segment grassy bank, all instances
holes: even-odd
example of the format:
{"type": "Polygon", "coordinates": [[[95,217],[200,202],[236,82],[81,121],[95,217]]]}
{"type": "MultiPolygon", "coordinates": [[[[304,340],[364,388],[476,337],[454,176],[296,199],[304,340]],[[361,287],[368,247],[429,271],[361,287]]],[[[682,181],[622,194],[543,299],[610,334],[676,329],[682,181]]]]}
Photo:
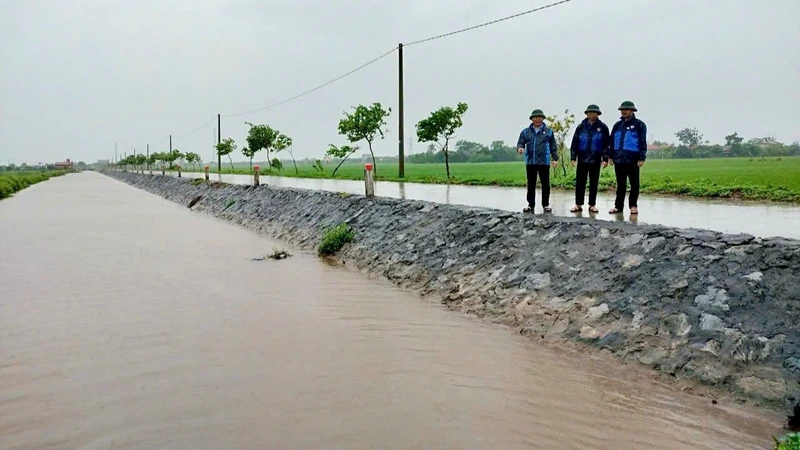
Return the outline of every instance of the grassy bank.
{"type": "Polygon", "coordinates": [[[0,200],[9,197],[15,193],[32,185],[66,173],[66,171],[10,171],[6,172],[0,172],[0,200]]]}
{"type": "MultiPolygon", "coordinates": [[[[787,202],[800,202],[800,156],[777,158],[684,159],[660,160],[648,160],[642,171],[641,188],[643,193],[764,200],[787,202]]],[[[500,162],[496,163],[451,163],[452,184],[504,186],[526,186],[524,168],[520,162],[500,162]]],[[[406,176],[404,180],[397,177],[397,164],[378,164],[378,180],[430,183],[446,183],[444,164],[406,164],[406,176]]],[[[323,174],[319,174],[309,165],[299,165],[299,176],[292,166],[286,166],[281,175],[293,177],[314,178],[330,178],[335,165],[328,164],[323,174]]],[[[346,163],[339,170],[335,178],[356,180],[363,179],[363,166],[359,163],[346,163]]],[[[574,168],[567,167],[567,176],[554,177],[551,182],[555,188],[574,189],[575,183],[574,168]]],[[[613,166],[602,171],[600,183],[601,190],[613,190],[615,186],[613,166]]],[[[223,167],[223,173],[249,174],[248,163],[236,163],[233,170],[223,167]]]]}

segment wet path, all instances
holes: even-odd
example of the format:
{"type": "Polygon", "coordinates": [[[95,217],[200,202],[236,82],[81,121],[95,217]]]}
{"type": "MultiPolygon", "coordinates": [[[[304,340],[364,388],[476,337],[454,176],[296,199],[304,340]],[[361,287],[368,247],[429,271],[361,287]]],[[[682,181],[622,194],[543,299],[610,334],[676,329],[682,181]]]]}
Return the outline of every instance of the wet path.
{"type": "Polygon", "coordinates": [[[771,413],[721,403],[717,405],[652,381],[649,372],[543,345],[428,302],[411,293],[322,262],[312,255],[289,249],[296,255],[288,260],[255,262],[250,259],[281,245],[246,230],[191,211],[98,174],[88,173],[57,178],[34,186],[0,203],[0,366],[0,449],[102,449],[221,449],[314,449],[318,448],[463,449],[767,449],[779,419],[771,413]]]}
{"type": "MultiPolygon", "coordinates": [[[[627,213],[627,208],[624,215],[609,215],[608,210],[613,207],[614,196],[601,192],[598,196],[599,213],[591,214],[585,209],[580,217],[591,217],[601,220],[609,220],[656,224],[676,227],[708,229],[730,233],[746,233],[761,237],[781,236],[800,239],[800,206],[762,202],[742,201],[650,196],[640,196],[638,218],[627,213]]],[[[439,185],[382,181],[376,183],[376,195],[380,196],[430,201],[440,203],[486,207],[520,212],[525,203],[525,189],[517,187],[468,186],[460,185],[439,185]]],[[[365,193],[363,181],[261,176],[261,182],[275,186],[291,187],[361,194],[365,193]]],[[[574,191],[552,190],[551,195],[551,205],[554,215],[576,217],[569,210],[574,204],[574,191]]],[[[220,178],[225,182],[239,184],[252,183],[252,177],[245,175],[224,175],[220,178]]],[[[184,177],[203,178],[203,173],[183,173],[184,177]]],[[[212,179],[219,180],[219,175],[211,174],[212,179]]],[[[537,199],[541,199],[541,192],[537,190],[537,199]]]]}

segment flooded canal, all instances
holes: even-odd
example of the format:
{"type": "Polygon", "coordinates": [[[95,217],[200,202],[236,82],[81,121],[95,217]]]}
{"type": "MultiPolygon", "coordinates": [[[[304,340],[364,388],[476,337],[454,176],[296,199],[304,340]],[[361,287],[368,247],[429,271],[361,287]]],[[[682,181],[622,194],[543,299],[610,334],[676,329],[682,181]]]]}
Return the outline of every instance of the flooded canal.
{"type": "MultiPolygon", "coordinates": [[[[606,193],[598,193],[598,214],[589,214],[585,208],[581,217],[591,217],[602,220],[611,220],[665,225],[675,227],[708,229],[729,233],[746,233],[761,237],[781,236],[800,239],[800,207],[777,203],[669,197],[665,196],[640,196],[638,217],[629,215],[626,208],[625,215],[609,215],[608,210],[613,207],[614,197],[606,193]]],[[[460,185],[440,185],[378,181],[376,185],[376,195],[397,198],[423,200],[440,203],[486,207],[519,212],[525,204],[525,189],[517,187],[468,186],[460,185]]],[[[260,182],[275,186],[364,194],[364,185],[361,181],[262,176],[260,182]]],[[[551,195],[551,206],[555,215],[577,217],[568,210],[574,205],[574,191],[552,190],[551,195]]],[[[222,174],[221,181],[234,184],[252,184],[252,176],[222,174]]],[[[203,177],[203,173],[183,173],[185,177],[203,177]]],[[[212,179],[219,180],[220,175],[212,174],[212,179]]],[[[537,199],[542,198],[539,190],[537,199]]]]}
{"type": "Polygon", "coordinates": [[[95,173],[82,173],[37,184],[0,203],[0,429],[0,449],[157,449],[315,449],[320,448],[457,449],[767,449],[781,419],[775,414],[689,395],[668,384],[656,383],[650,372],[523,338],[506,329],[446,310],[416,295],[335,266],[244,229],[189,210],[95,173]],[[252,261],[275,247],[287,248],[295,257],[280,261],[252,261]]]}

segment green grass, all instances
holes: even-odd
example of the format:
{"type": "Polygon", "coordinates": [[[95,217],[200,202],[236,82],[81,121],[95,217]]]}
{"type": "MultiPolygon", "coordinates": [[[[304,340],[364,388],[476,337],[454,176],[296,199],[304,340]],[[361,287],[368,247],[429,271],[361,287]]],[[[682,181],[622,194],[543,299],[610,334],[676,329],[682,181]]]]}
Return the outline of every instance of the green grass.
{"type": "MultiPolygon", "coordinates": [[[[800,157],[774,158],[677,159],[669,160],[649,160],[641,171],[642,193],[709,197],[737,198],[786,202],[800,202],[800,157]]],[[[500,162],[496,163],[451,163],[451,184],[506,186],[526,186],[524,167],[521,162],[500,162]]],[[[378,163],[376,180],[428,183],[446,183],[444,164],[406,164],[406,176],[403,180],[397,177],[397,163],[378,163]]],[[[330,178],[335,164],[325,165],[325,173],[321,175],[315,172],[309,164],[299,165],[299,175],[295,174],[294,168],[288,164],[281,175],[293,177],[314,178],[330,178]]],[[[335,179],[363,180],[363,164],[348,162],[340,168],[335,179]]],[[[574,169],[567,166],[568,176],[552,177],[551,184],[558,189],[575,189],[574,169]]],[[[600,183],[601,190],[613,190],[615,186],[613,166],[603,170],[600,183]]],[[[248,163],[235,163],[235,173],[245,174],[250,173],[248,163]]],[[[232,173],[230,169],[223,169],[223,173],[232,173]]]]}
{"type": "Polygon", "coordinates": [[[331,256],[337,252],[346,244],[352,242],[355,238],[355,232],[346,224],[341,224],[336,227],[325,230],[322,240],[318,248],[318,256],[331,256]]]}
{"type": "Polygon", "coordinates": [[[66,173],[66,171],[5,171],[0,173],[0,200],[11,196],[15,193],[32,185],[66,173]]]}

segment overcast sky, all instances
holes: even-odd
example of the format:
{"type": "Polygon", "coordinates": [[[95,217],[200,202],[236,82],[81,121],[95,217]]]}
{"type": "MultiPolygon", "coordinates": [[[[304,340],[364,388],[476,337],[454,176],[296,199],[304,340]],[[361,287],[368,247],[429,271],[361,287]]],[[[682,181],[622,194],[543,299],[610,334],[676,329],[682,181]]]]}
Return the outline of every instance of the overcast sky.
{"type": "MultiPolygon", "coordinates": [[[[296,157],[321,157],[329,143],[345,143],[335,130],[342,112],[357,104],[379,102],[393,108],[387,139],[376,144],[378,155],[397,153],[397,53],[351,76],[300,99],[266,111],[235,117],[225,115],[255,109],[287,98],[334,78],[402,43],[483,22],[552,2],[539,0],[0,0],[0,164],[70,159],[88,161],[113,157],[115,140],[121,152],[167,149],[170,133],[175,147],[212,158],[217,113],[222,113],[222,134],[243,146],[248,121],[270,124],[294,138],[296,157]],[[206,122],[207,126],[186,137],[181,137],[206,122]]],[[[568,108],[580,115],[589,102],[599,104],[609,125],[619,118],[615,110],[622,100],[633,99],[649,129],[649,139],[675,141],[674,132],[685,126],[696,126],[710,141],[720,141],[733,130],[746,137],[772,136],[787,142],[800,139],[800,75],[800,0],[573,0],[567,4],[466,33],[406,48],[405,71],[407,153],[425,150],[414,138],[414,124],[435,108],[463,101],[470,105],[459,138],[489,143],[494,140],[514,141],[533,107],[557,114],[568,108]]]]}

